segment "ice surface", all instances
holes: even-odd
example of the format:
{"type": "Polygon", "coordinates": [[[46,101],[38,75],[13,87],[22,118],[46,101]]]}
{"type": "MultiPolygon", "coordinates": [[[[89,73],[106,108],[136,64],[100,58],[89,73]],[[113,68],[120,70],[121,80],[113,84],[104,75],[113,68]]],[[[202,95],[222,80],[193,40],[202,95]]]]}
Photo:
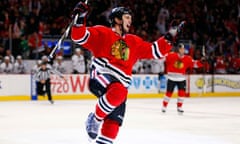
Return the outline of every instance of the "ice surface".
{"type": "MultiPolygon", "coordinates": [[[[127,103],[127,109],[123,125],[117,138],[114,144],[240,144],[240,97],[230,97],[226,98],[189,98],[185,100],[184,107],[185,112],[182,116],[177,114],[176,107],[176,99],[171,99],[166,114],[161,114],[161,103],[162,99],[129,99],[127,103]]],[[[69,101],[57,100],[53,106],[47,101],[36,101],[0,102],[0,144],[87,144],[88,142],[84,124],[89,112],[93,111],[96,101],[97,100],[83,100],[69,101]]]]}

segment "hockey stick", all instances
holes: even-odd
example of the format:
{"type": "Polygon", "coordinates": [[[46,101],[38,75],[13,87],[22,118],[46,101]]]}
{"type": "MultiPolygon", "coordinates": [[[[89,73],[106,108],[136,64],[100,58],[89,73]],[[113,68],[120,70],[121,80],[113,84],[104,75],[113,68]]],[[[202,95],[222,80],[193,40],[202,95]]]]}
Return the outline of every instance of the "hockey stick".
{"type": "MultiPolygon", "coordinates": [[[[49,61],[53,59],[54,55],[54,54],[61,46],[63,40],[68,37],[70,30],[73,25],[77,20],[79,16],[77,13],[74,18],[70,24],[69,24],[64,33],[58,41],[57,43],[50,53],[48,57],[48,59],[49,61]]],[[[86,13],[82,13],[80,16],[80,17],[86,15],[86,13]]],[[[85,4],[89,3],[88,2],[88,0],[85,0],[85,4]]]]}
{"type": "Polygon", "coordinates": [[[186,23],[186,21],[181,21],[181,23],[177,26],[177,30],[179,34],[186,23]]]}

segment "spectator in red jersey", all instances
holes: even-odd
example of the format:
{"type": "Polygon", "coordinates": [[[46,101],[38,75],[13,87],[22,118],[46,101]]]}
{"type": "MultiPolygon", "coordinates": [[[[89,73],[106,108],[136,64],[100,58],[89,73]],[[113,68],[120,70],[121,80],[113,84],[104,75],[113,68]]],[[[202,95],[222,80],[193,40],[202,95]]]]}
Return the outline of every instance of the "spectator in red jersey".
{"type": "Polygon", "coordinates": [[[240,57],[239,56],[234,60],[233,64],[233,68],[235,73],[239,74],[240,72],[240,57]]]}
{"type": "Polygon", "coordinates": [[[205,73],[210,73],[210,64],[209,63],[205,58],[202,62],[203,66],[202,69],[203,67],[202,73],[207,74],[205,73]]]}
{"type": "Polygon", "coordinates": [[[228,55],[226,59],[227,59],[227,73],[232,74],[234,74],[235,73],[234,64],[237,58],[236,59],[236,55],[228,55]]]}
{"type": "Polygon", "coordinates": [[[180,115],[181,114],[184,112],[182,108],[183,103],[185,95],[186,89],[186,75],[185,77],[186,71],[190,68],[198,68],[203,66],[201,62],[199,61],[193,60],[191,56],[185,55],[185,49],[183,44],[181,42],[177,47],[177,51],[165,55],[166,70],[168,79],[167,82],[167,89],[164,97],[162,103],[162,112],[165,113],[169,102],[174,90],[175,86],[177,86],[178,90],[177,109],[180,115]]]}
{"type": "Polygon", "coordinates": [[[39,52],[41,52],[41,49],[40,49],[42,45],[42,39],[37,32],[33,32],[30,36],[29,34],[28,41],[28,45],[30,49],[30,58],[33,59],[38,59],[39,57],[39,52]]]}
{"type": "Polygon", "coordinates": [[[225,74],[228,72],[226,71],[227,65],[225,61],[224,56],[217,56],[216,59],[214,66],[215,68],[215,73],[218,74],[225,74]]]}

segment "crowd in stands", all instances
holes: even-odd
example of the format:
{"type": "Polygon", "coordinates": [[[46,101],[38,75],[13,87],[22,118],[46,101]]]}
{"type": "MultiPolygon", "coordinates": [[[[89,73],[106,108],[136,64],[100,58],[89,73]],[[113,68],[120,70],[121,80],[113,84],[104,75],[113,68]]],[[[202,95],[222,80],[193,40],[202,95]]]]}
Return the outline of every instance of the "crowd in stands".
{"type": "MultiPolygon", "coordinates": [[[[91,11],[88,18],[88,26],[97,24],[108,25],[108,16],[112,8],[116,6],[122,6],[129,7],[133,12],[133,25],[130,32],[141,36],[144,40],[153,41],[167,32],[170,22],[174,19],[178,21],[186,20],[187,23],[183,33],[179,35],[176,43],[180,41],[187,41],[188,50],[187,54],[191,55],[194,59],[200,59],[205,56],[204,68],[200,70],[194,70],[193,73],[217,73],[221,74],[230,73],[240,73],[240,43],[239,39],[240,33],[240,0],[213,0],[209,1],[205,0],[132,0],[128,1],[120,0],[89,0],[91,11]]],[[[79,0],[0,0],[0,62],[4,64],[7,59],[12,59],[9,55],[9,50],[13,57],[18,59],[20,55],[22,59],[40,60],[42,56],[49,54],[51,49],[48,45],[42,42],[42,38],[54,38],[58,39],[65,30],[71,19],[71,13],[74,6],[79,0]]],[[[151,70],[152,61],[143,61],[134,73],[154,73],[151,70]]],[[[56,55],[65,58],[65,55],[61,51],[56,55]]],[[[14,65],[16,60],[9,62],[14,65]]]]}
{"type": "Polygon", "coordinates": [[[71,58],[71,60],[64,60],[62,55],[57,55],[53,61],[49,61],[48,56],[44,55],[39,59],[37,60],[29,60],[27,61],[22,58],[22,56],[18,55],[15,59],[10,50],[6,51],[8,55],[5,56],[0,64],[0,74],[34,74],[39,69],[42,64],[46,64],[47,62],[47,68],[52,69],[62,74],[83,74],[88,73],[89,63],[90,65],[89,61],[86,61],[83,55],[83,51],[79,48],[76,48],[74,53],[71,58]]]}

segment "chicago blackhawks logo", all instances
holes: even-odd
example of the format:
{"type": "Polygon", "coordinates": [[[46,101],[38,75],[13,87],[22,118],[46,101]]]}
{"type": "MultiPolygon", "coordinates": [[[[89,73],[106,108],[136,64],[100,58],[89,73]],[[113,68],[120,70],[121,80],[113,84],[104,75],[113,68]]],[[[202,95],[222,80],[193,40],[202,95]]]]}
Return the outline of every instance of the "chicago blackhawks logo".
{"type": "Polygon", "coordinates": [[[181,60],[177,60],[174,64],[174,67],[178,69],[184,68],[183,67],[184,65],[182,61],[181,60]]]}
{"type": "Polygon", "coordinates": [[[126,41],[120,40],[117,41],[113,44],[111,48],[112,48],[111,53],[115,58],[125,60],[125,61],[129,59],[129,48],[125,42],[126,41]]]}

